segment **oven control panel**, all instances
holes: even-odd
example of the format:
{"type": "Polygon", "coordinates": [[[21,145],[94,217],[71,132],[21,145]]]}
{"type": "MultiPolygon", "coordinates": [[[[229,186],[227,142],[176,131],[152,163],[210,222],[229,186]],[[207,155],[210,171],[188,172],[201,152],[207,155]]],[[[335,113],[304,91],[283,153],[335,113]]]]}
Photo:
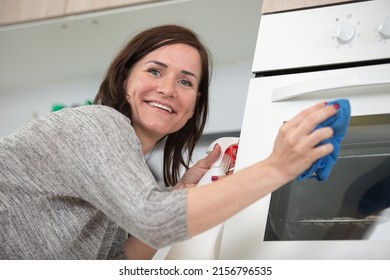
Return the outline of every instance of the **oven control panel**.
{"type": "MultiPolygon", "coordinates": [[[[377,18],[373,18],[365,19],[366,15],[360,17],[359,14],[354,12],[353,5],[349,13],[341,17],[335,17],[335,32],[333,37],[332,35],[332,39],[336,38],[338,43],[341,45],[349,44],[349,47],[354,47],[353,42],[357,37],[357,44],[362,44],[362,46],[367,43],[371,42],[372,43],[390,43],[390,8],[388,13],[381,17],[377,18]]],[[[377,13],[378,15],[383,14],[383,11],[378,11],[377,13]]]]}
{"type": "Polygon", "coordinates": [[[315,66],[382,59],[390,58],[390,1],[386,0],[355,2],[325,7],[263,15],[261,19],[252,72],[259,72],[315,66]]]}

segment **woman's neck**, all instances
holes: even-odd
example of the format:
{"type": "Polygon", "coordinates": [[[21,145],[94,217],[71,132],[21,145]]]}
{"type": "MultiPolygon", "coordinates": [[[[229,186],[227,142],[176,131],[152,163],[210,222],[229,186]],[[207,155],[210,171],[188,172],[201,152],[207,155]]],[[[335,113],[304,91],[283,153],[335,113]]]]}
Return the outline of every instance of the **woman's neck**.
{"type": "Polygon", "coordinates": [[[149,134],[141,131],[141,132],[136,130],[136,133],[139,140],[141,144],[142,150],[143,155],[145,155],[152,151],[155,146],[160,139],[154,135],[149,134]]]}

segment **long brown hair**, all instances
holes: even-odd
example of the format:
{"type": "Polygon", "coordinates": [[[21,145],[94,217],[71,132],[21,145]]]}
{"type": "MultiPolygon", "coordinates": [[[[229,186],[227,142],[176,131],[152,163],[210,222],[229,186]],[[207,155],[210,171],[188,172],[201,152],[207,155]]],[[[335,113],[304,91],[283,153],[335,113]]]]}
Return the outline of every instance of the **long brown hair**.
{"type": "Polygon", "coordinates": [[[137,35],[124,46],[114,59],[108,69],[104,79],[95,98],[94,103],[109,106],[117,110],[131,119],[131,108],[126,98],[124,87],[124,82],[127,78],[132,67],[145,56],[156,49],[166,45],[181,43],[189,45],[198,50],[201,58],[201,77],[198,88],[199,94],[193,115],[182,129],[166,136],[165,142],[163,171],[164,170],[164,184],[174,186],[178,181],[180,173],[180,167],[183,166],[188,169],[196,143],[198,142],[202,134],[207,120],[208,112],[208,102],[209,88],[211,76],[211,63],[210,54],[200,40],[196,33],[187,28],[176,25],[163,25],[145,30],[137,35]],[[183,154],[187,151],[187,159],[185,160],[183,154]]]}

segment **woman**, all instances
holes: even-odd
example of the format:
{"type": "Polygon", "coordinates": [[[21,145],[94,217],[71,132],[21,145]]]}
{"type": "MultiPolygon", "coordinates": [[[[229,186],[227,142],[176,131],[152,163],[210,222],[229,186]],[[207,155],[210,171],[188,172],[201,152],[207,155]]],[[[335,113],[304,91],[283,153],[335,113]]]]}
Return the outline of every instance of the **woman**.
{"type": "Polygon", "coordinates": [[[201,188],[193,188],[222,151],[218,145],[205,159],[198,162],[179,179],[180,165],[188,166],[182,155],[186,150],[190,156],[203,130],[207,116],[209,75],[207,52],[194,33],[186,28],[173,25],[166,25],[147,30],[139,34],[122,49],[112,63],[96,97],[95,105],[62,110],[37,119],[0,141],[0,237],[0,259],[101,259],[124,258],[124,250],[128,258],[144,259],[152,257],[155,249],[189,238],[222,222],[244,208],[293,179],[319,158],[329,154],[333,148],[331,144],[317,146],[319,142],[332,136],[332,128],[313,129],[318,124],[336,113],[337,107],[318,104],[303,111],[281,128],[271,155],[263,161],[201,188]],[[168,188],[158,186],[143,158],[161,140],[166,140],[164,155],[164,178],[168,188]]]}

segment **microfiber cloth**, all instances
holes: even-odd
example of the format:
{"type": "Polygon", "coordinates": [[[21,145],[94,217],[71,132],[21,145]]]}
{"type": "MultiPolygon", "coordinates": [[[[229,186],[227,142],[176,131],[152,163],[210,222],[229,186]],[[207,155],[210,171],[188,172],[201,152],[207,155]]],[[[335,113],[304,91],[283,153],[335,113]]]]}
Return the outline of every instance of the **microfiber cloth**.
{"type": "Polygon", "coordinates": [[[332,105],[336,103],[340,106],[336,114],[318,125],[315,129],[326,127],[331,127],[334,133],[332,137],[321,142],[318,144],[320,145],[328,143],[332,143],[334,148],[332,153],[331,153],[326,156],[321,158],[314,162],[312,166],[297,177],[298,181],[311,178],[315,178],[319,181],[323,181],[327,179],[330,173],[333,166],[336,162],[339,154],[341,141],[342,141],[346,133],[349,126],[350,116],[350,104],[348,100],[344,99],[340,99],[329,102],[328,101],[328,105],[332,105]]]}

